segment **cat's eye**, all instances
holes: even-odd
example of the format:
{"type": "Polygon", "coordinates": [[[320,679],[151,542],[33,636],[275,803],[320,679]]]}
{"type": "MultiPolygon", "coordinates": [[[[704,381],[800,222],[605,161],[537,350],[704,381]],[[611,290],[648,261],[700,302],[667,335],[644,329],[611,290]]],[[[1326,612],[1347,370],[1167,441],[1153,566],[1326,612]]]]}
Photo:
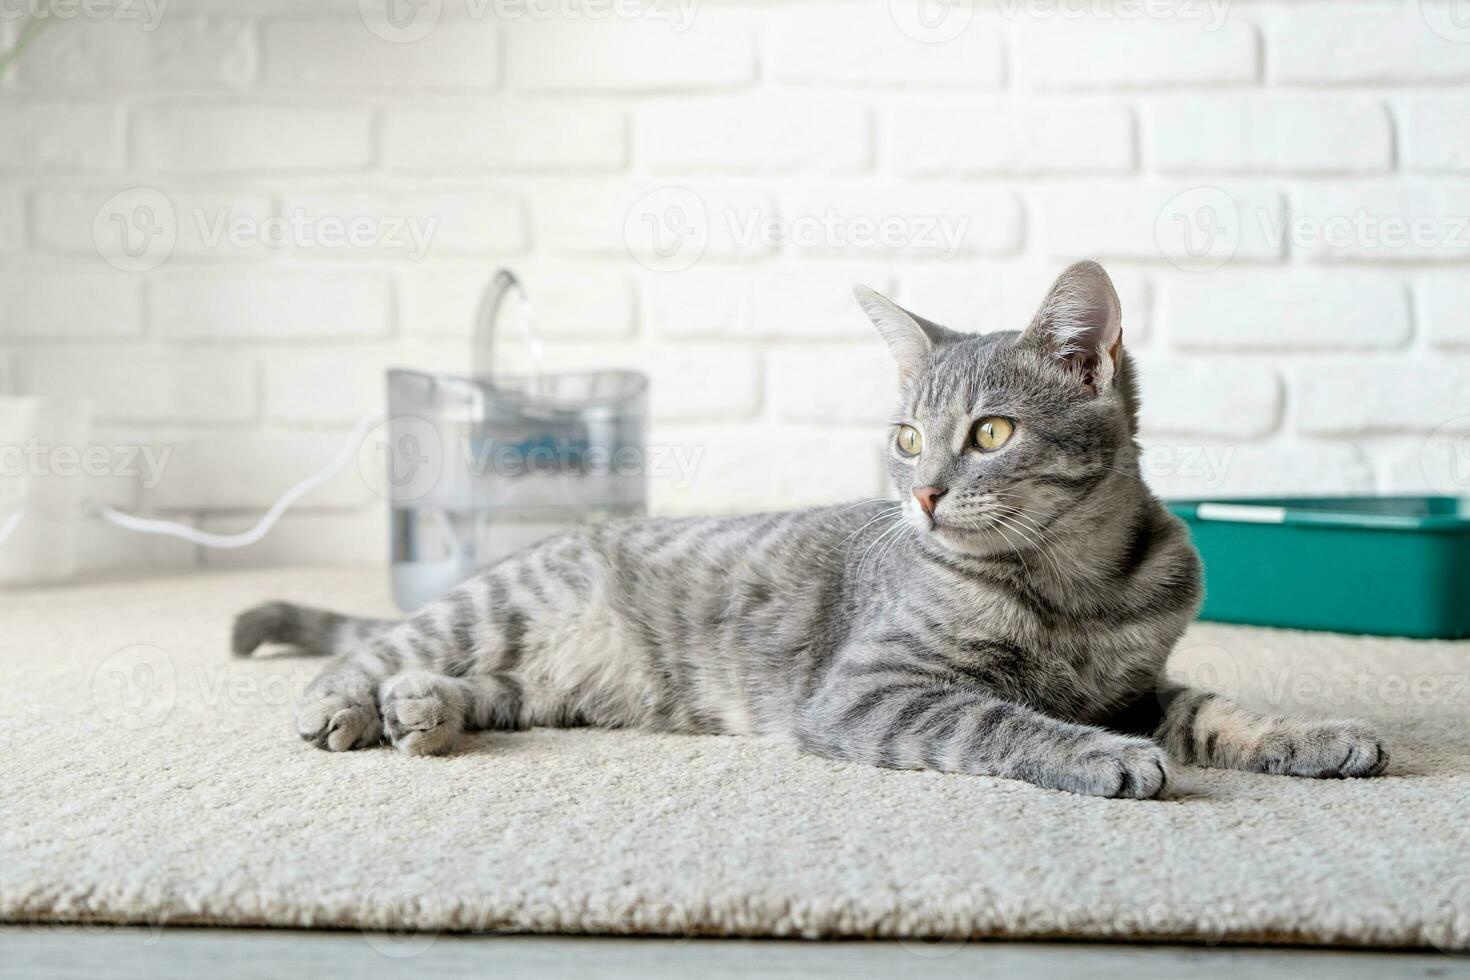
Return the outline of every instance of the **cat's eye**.
{"type": "Polygon", "coordinates": [[[1000,448],[1008,442],[1014,431],[1014,425],[1010,420],[1000,417],[986,417],[976,423],[972,436],[973,444],[982,451],[989,451],[1000,448]]]}
{"type": "Polygon", "coordinates": [[[905,456],[916,456],[922,451],[922,436],[916,428],[908,425],[899,425],[897,431],[896,442],[899,452],[905,456]]]}

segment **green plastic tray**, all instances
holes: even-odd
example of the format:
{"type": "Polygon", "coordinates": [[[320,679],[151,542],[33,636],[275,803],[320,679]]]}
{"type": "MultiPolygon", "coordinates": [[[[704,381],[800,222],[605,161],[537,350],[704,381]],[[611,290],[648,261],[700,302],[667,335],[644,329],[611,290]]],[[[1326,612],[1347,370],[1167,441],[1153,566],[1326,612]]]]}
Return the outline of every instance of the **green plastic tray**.
{"type": "Polygon", "coordinates": [[[1173,501],[1167,506],[1187,523],[1205,566],[1205,598],[1200,618],[1217,621],[1342,632],[1429,638],[1470,638],[1470,500],[1450,497],[1375,497],[1205,500],[1173,501]]]}

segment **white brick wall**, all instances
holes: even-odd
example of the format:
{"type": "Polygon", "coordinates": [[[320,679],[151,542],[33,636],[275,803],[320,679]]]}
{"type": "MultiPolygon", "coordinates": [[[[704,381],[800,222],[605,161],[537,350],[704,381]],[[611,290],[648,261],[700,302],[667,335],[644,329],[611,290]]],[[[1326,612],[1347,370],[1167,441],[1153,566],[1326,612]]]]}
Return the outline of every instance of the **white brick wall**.
{"type": "MultiPolygon", "coordinates": [[[[960,329],[1020,328],[1061,264],[1089,254],[1109,263],[1125,307],[1125,336],[1143,377],[1145,469],[1159,490],[1179,495],[1413,491],[1446,481],[1434,430],[1470,427],[1470,41],[1446,0],[1084,6],[1009,0],[705,0],[697,4],[496,6],[447,0],[438,21],[364,22],[357,3],[201,1],[169,5],[157,26],[87,17],[51,25],[0,86],[0,390],[91,398],[105,443],[148,443],[174,453],[157,486],[123,475],[94,482],[96,498],[232,532],[288,485],[325,462],[351,423],[382,401],[386,367],[464,371],[478,292],[494,267],[512,265],[530,286],[549,367],[626,366],[653,378],[651,441],[696,454],[692,482],[654,481],[654,508],[679,513],[773,508],[881,493],[880,444],[894,377],[849,291],[861,281],[960,329]]],[[[314,495],[259,547],[220,554],[90,526],[81,560],[89,569],[383,558],[386,514],[359,474],[351,472],[314,495]]],[[[502,362],[523,366],[526,351],[507,335],[502,362]]]]}

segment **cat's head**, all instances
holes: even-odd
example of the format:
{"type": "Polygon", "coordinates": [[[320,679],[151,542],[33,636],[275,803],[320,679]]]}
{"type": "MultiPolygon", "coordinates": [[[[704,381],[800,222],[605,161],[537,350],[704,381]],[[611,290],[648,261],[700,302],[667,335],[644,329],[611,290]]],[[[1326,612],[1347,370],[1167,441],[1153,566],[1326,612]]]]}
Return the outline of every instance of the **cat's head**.
{"type": "Polygon", "coordinates": [[[1021,547],[1056,530],[1056,521],[1096,511],[1082,506],[1105,479],[1131,462],[1137,403],[1122,340],[1121,307],[1111,281],[1101,266],[1088,260],[1068,267],[1053,285],[1026,330],[974,335],[951,331],[903,309],[870,289],[858,288],[857,299],[883,337],[897,363],[902,393],[888,433],[887,461],[908,521],[930,541],[949,549],[980,554],[1021,547]]]}

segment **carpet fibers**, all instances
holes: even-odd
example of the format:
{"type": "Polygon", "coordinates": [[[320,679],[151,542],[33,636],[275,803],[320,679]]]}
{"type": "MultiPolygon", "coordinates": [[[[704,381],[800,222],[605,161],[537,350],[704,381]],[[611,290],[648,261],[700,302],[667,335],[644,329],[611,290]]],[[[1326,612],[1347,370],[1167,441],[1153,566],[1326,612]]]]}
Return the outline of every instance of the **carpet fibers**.
{"type": "Polygon", "coordinates": [[[1197,625],[1174,658],[1175,673],[1265,708],[1371,719],[1391,745],[1389,774],[1371,780],[1319,781],[1181,768],[1167,801],[1108,801],[1046,791],[1019,782],[829,763],[762,740],[579,730],[476,734],[453,758],[407,758],[387,748],[333,755],[315,750],[292,734],[293,703],[321,662],[290,656],[233,662],[225,646],[231,614],[270,596],[376,614],[390,611],[382,570],[318,569],[201,575],[0,595],[0,920],[360,927],[398,930],[383,941],[406,953],[437,930],[686,935],[927,937],[921,951],[970,937],[1063,937],[1465,948],[1470,943],[1470,646],[1197,625]]]}

